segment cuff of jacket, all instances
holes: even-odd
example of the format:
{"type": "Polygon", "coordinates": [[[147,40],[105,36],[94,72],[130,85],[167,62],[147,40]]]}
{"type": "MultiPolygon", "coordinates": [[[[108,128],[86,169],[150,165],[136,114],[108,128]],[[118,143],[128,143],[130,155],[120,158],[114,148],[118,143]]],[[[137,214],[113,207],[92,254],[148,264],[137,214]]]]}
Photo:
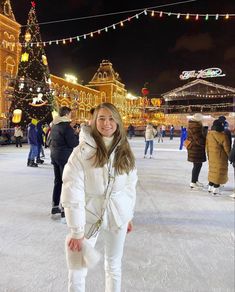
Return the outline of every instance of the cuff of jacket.
{"type": "Polygon", "coordinates": [[[70,234],[71,238],[78,239],[80,239],[84,237],[84,232],[80,232],[76,230],[78,229],[74,228],[71,228],[70,230],[70,234]]]}

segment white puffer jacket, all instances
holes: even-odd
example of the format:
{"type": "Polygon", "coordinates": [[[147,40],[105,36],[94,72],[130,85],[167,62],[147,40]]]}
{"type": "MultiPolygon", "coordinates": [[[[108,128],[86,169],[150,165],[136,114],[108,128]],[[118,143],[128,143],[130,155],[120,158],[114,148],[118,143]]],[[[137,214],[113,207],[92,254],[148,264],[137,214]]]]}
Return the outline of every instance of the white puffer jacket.
{"type": "MultiPolygon", "coordinates": [[[[95,223],[101,215],[105,197],[104,193],[107,186],[109,173],[108,164],[101,168],[96,168],[93,166],[94,160],[94,155],[96,152],[96,144],[92,136],[88,132],[84,134],[84,141],[74,149],[64,169],[63,176],[63,181],[61,199],[62,205],[65,210],[67,224],[71,231],[71,237],[76,238],[80,238],[84,235],[86,223],[95,223]]],[[[110,197],[104,214],[102,227],[108,229],[117,229],[132,219],[135,205],[136,195],[137,172],[134,170],[128,174],[115,175],[115,179],[110,197]]],[[[110,157],[109,165],[113,165],[114,151],[110,157]]]]}

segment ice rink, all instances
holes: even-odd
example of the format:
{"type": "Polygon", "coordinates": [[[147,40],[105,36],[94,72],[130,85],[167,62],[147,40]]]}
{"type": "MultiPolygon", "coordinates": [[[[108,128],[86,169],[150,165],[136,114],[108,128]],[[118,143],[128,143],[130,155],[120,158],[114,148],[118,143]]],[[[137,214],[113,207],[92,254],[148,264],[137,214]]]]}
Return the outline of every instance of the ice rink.
{"type": "MultiPolygon", "coordinates": [[[[187,151],[178,151],[179,145],[179,137],[172,140],[165,138],[164,142],[159,144],[155,141],[153,159],[143,159],[144,139],[139,137],[129,140],[136,156],[139,179],[137,189],[137,201],[134,222],[134,231],[127,236],[123,261],[123,271],[122,292],[234,292],[234,219],[235,200],[229,197],[234,188],[233,168],[229,164],[229,182],[223,187],[221,196],[212,196],[207,191],[207,163],[204,163],[199,179],[206,187],[199,191],[194,191],[189,188],[192,164],[187,161],[187,151]]],[[[0,146],[0,198],[1,202],[0,221],[0,292],[67,292],[67,271],[64,252],[64,240],[67,233],[67,227],[59,221],[54,221],[50,218],[51,202],[53,183],[53,171],[47,148],[45,163],[37,168],[26,167],[28,146],[24,144],[22,148],[17,148],[13,145],[7,146],[0,146]]],[[[94,270],[90,270],[87,279],[87,292],[104,292],[103,259],[94,270]]],[[[97,250],[103,251],[102,241],[98,239],[97,250]]]]}

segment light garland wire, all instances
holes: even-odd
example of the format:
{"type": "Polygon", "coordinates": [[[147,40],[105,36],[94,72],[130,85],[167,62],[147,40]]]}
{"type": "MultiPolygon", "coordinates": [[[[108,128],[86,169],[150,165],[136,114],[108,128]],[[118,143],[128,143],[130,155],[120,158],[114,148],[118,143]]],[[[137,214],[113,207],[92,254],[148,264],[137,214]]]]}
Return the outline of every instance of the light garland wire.
{"type": "MultiPolygon", "coordinates": [[[[188,13],[170,12],[164,11],[154,10],[147,8],[134,15],[122,20],[112,24],[93,31],[75,36],[72,36],[64,38],[50,40],[46,41],[38,42],[30,42],[30,46],[33,47],[35,44],[37,47],[55,44],[57,45],[61,44],[65,45],[66,44],[71,43],[75,40],[78,41],[85,40],[89,38],[93,38],[95,35],[99,35],[103,32],[107,32],[111,30],[114,30],[119,27],[124,27],[124,24],[134,19],[138,20],[140,16],[144,15],[145,16],[158,16],[161,18],[164,16],[175,16],[178,20],[183,18],[186,20],[194,19],[198,21],[200,19],[205,19],[206,21],[213,18],[213,19],[217,20],[222,17],[226,20],[228,20],[235,17],[235,14],[231,13],[221,14],[206,14],[188,13]]],[[[13,45],[17,44],[23,46],[28,46],[28,42],[7,42],[13,45]]],[[[5,43],[3,39],[2,44],[5,43]]],[[[195,1],[197,0],[192,0],[195,1]]]]}

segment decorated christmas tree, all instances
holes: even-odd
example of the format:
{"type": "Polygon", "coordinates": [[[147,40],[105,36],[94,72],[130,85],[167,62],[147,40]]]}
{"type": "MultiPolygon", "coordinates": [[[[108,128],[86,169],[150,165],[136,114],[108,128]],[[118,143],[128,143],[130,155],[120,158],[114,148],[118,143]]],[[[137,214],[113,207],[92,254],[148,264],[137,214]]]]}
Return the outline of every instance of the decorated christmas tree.
{"type": "Polygon", "coordinates": [[[41,37],[35,9],[35,2],[31,2],[32,4],[28,17],[27,26],[22,30],[21,35],[22,50],[18,68],[18,73],[14,81],[14,92],[12,97],[12,101],[10,109],[11,119],[12,124],[18,124],[25,126],[33,119],[40,121],[49,123],[52,119],[53,103],[53,96],[50,87],[51,80],[46,56],[41,37]]]}

